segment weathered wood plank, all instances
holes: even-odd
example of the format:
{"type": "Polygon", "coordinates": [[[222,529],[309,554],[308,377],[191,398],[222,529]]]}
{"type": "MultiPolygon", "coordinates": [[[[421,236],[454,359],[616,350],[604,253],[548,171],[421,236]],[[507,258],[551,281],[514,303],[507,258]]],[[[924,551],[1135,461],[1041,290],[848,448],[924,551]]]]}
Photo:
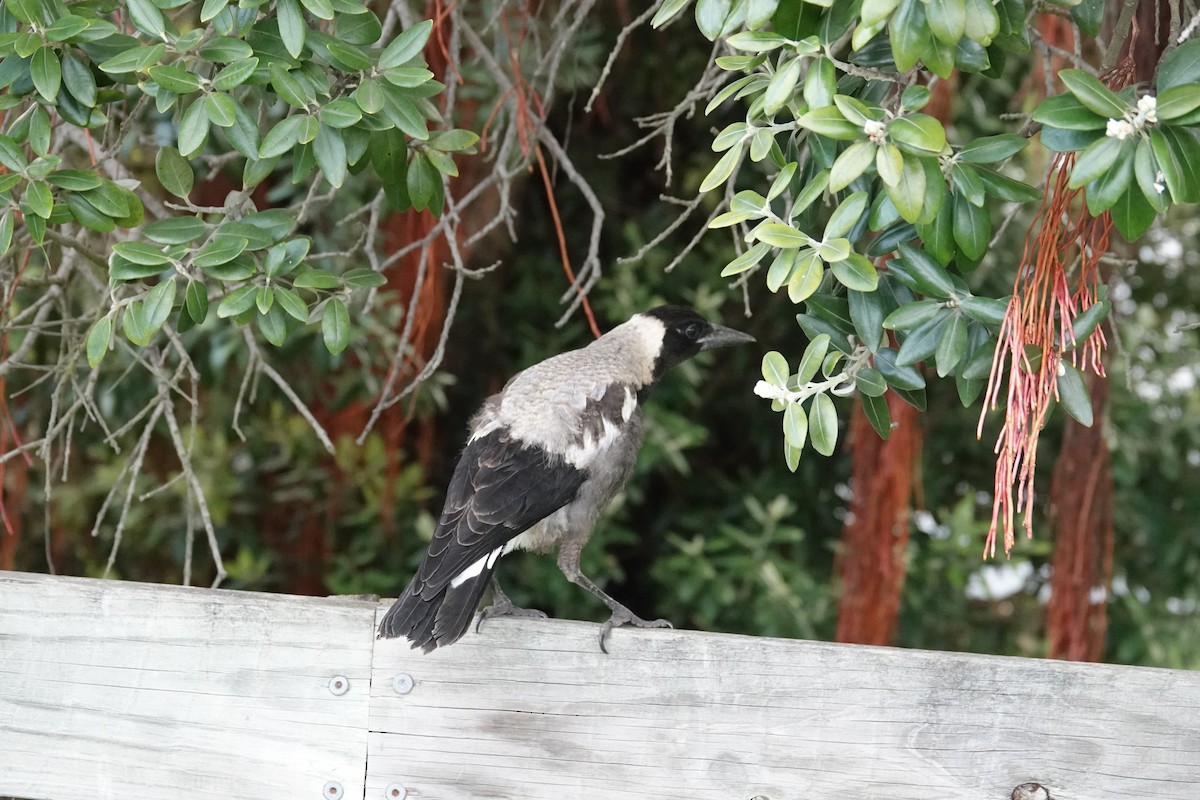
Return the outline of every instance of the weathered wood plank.
{"type": "Polygon", "coordinates": [[[605,657],[596,647],[597,626],[578,623],[500,619],[451,647],[424,656],[402,642],[379,641],[374,652],[367,798],[381,797],[391,783],[405,787],[410,798],[614,799],[641,798],[926,800],[930,797],[1007,800],[1016,784],[1037,780],[1059,800],[1194,800],[1200,796],[1200,673],[1055,662],[668,631],[616,630],[605,657]],[[412,677],[412,691],[399,695],[391,685],[397,673],[412,677]]]}
{"type": "Polygon", "coordinates": [[[53,800],[155,800],[225,800],[275,798],[321,798],[327,781],[339,781],[346,797],[363,797],[370,656],[373,644],[374,603],[100,581],[0,572],[0,795],[53,800]],[[337,674],[349,679],[349,691],[337,697],[328,683],[337,674]]]}

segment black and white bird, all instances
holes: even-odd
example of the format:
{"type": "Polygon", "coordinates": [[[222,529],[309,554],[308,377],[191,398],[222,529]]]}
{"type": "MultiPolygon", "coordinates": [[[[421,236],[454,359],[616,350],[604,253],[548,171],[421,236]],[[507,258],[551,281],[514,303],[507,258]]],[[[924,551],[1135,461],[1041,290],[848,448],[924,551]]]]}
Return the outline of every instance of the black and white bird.
{"type": "MultiPolygon", "coordinates": [[[[384,617],[378,635],[383,638],[405,637],[426,652],[457,641],[468,628],[499,558],[517,548],[546,552],[558,547],[557,564],[565,576],[604,602],[613,614],[600,631],[601,651],[608,633],[616,626],[665,627],[668,622],[643,620],[595,585],[580,570],[580,555],[597,519],[629,477],[644,436],[640,403],[650,387],[669,369],[704,350],[753,341],[753,336],[709,322],[689,307],[661,306],[632,317],[585,347],[548,358],[513,376],[499,393],[489,397],[471,421],[469,439],[451,478],[442,515],[418,572],[384,617]]],[[[504,615],[543,616],[540,612],[518,609],[493,585],[493,603],[483,617],[504,615]]]]}

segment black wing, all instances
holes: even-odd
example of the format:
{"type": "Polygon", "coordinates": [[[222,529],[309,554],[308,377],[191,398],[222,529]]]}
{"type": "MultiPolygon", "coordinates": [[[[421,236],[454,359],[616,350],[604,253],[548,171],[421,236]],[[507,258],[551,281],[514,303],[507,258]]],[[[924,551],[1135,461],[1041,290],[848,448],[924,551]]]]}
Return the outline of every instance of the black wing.
{"type": "Polygon", "coordinates": [[[496,559],[487,557],[524,531],[570,502],[586,477],[579,469],[535,446],[515,441],[503,431],[496,431],[468,443],[450,482],[441,520],[415,577],[381,622],[380,635],[386,639],[402,635],[426,650],[455,641],[465,632],[490,577],[496,559]],[[453,586],[454,579],[481,559],[487,559],[481,572],[453,586]]]}

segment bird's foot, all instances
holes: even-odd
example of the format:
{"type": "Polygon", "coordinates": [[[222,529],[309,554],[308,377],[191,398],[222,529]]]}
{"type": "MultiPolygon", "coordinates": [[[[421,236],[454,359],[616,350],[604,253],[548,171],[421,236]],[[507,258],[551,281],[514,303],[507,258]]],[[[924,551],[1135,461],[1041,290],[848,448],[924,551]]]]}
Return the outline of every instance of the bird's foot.
{"type": "Polygon", "coordinates": [[[476,632],[478,632],[484,620],[490,618],[509,616],[520,618],[529,618],[542,619],[548,617],[545,612],[535,609],[529,609],[516,606],[506,595],[500,593],[494,599],[492,604],[483,609],[476,624],[476,632]]]}
{"type": "Polygon", "coordinates": [[[610,632],[615,628],[624,625],[631,625],[642,628],[673,628],[672,624],[665,619],[649,620],[642,619],[623,606],[619,606],[613,610],[612,616],[602,625],[599,637],[599,645],[602,652],[607,654],[608,652],[605,646],[605,642],[610,632]]]}

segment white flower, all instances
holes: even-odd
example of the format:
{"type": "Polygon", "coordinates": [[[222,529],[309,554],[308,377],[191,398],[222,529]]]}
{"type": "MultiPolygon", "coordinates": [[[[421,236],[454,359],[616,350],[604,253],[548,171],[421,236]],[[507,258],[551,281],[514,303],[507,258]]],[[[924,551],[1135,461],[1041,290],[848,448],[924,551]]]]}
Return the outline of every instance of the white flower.
{"type": "Polygon", "coordinates": [[[867,135],[870,141],[876,144],[882,144],[886,141],[887,133],[887,127],[885,123],[875,120],[867,120],[863,126],[863,130],[867,135]]]}
{"type": "Polygon", "coordinates": [[[1110,118],[1107,122],[1106,133],[1107,137],[1114,137],[1122,141],[1133,135],[1136,131],[1134,124],[1124,119],[1119,120],[1110,118]]]}
{"type": "Polygon", "coordinates": [[[1143,127],[1137,122],[1148,123],[1157,123],[1156,109],[1157,105],[1156,98],[1152,95],[1144,95],[1138,101],[1137,105],[1138,111],[1134,123],[1137,128],[1143,127]]]}

